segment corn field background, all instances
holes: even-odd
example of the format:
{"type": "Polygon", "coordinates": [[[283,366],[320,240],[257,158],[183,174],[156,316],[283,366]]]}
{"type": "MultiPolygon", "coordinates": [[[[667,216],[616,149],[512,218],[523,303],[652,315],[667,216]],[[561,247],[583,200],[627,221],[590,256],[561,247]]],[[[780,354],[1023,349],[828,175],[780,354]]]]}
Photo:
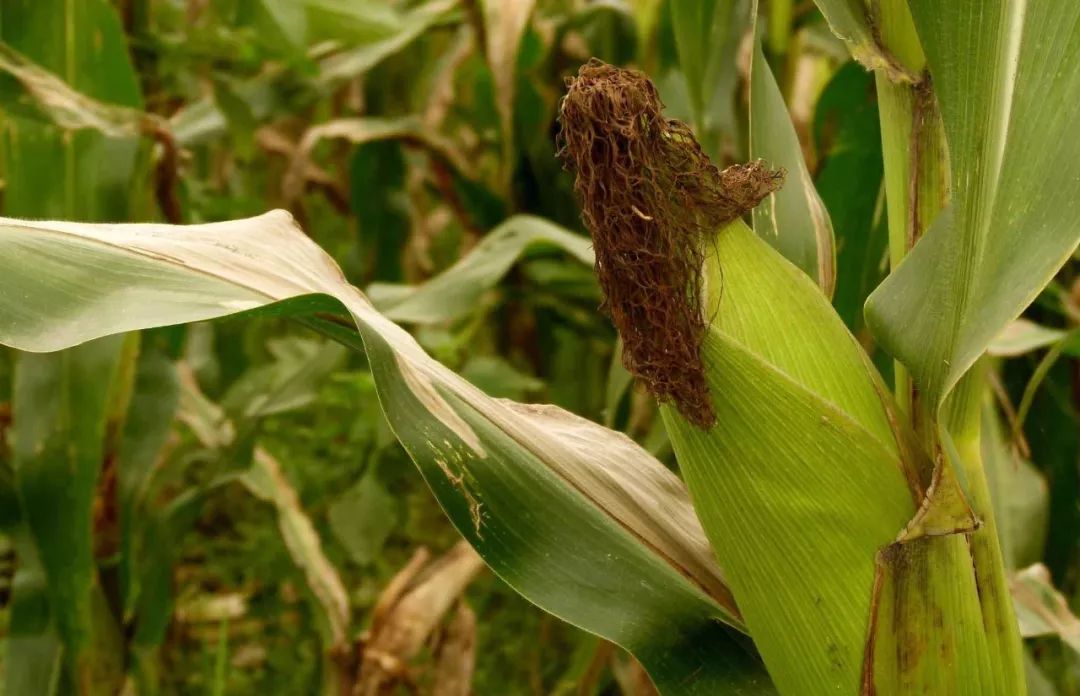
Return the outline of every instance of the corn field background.
{"type": "Polygon", "coordinates": [[[1074,0],[0,0],[0,695],[211,694],[645,696],[650,694],[1080,696],[1080,25],[1074,0]]]}

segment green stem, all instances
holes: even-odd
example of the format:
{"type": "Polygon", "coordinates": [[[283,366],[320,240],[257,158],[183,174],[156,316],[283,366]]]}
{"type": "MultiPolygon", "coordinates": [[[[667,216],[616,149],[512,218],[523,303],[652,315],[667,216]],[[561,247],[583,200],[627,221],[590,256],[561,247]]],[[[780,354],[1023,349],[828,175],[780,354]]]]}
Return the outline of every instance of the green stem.
{"type": "MultiPolygon", "coordinates": [[[[945,204],[948,193],[948,165],[942,125],[928,81],[915,85],[893,83],[880,72],[876,76],[884,161],[890,264],[895,269],[925,231],[928,225],[945,204]]],[[[901,409],[911,420],[917,432],[924,434],[931,414],[926,412],[927,405],[921,405],[906,368],[898,362],[896,366],[895,394],[901,409]]]]}
{"type": "Polygon", "coordinates": [[[964,489],[969,503],[983,525],[968,537],[971,552],[986,636],[994,661],[991,666],[995,673],[995,683],[1000,685],[999,694],[1026,694],[1024,674],[1022,645],[1005,570],[1005,564],[982,454],[982,407],[988,397],[987,391],[989,362],[984,357],[962,378],[942,410],[941,423],[952,438],[959,459],[957,463],[965,481],[964,489]]]}
{"type": "MultiPolygon", "coordinates": [[[[939,412],[937,404],[923,401],[905,366],[896,363],[895,397],[929,453],[949,451],[943,440],[948,437],[956,448],[951,450],[968,502],[983,525],[968,537],[986,639],[992,658],[993,681],[999,694],[1025,694],[1022,647],[1012,607],[981,451],[980,405],[986,392],[986,365],[982,361],[962,379],[939,412]]],[[[917,84],[897,84],[880,72],[876,76],[883,149],[891,266],[895,270],[948,200],[949,163],[941,118],[928,74],[917,84]]],[[[882,46],[907,66],[918,65],[921,72],[926,64],[904,0],[873,0],[870,5],[882,46]]]]}
{"type": "Polygon", "coordinates": [[[767,40],[770,54],[775,58],[785,56],[788,52],[792,31],[794,8],[793,0],[769,0],[768,33],[767,40]]]}

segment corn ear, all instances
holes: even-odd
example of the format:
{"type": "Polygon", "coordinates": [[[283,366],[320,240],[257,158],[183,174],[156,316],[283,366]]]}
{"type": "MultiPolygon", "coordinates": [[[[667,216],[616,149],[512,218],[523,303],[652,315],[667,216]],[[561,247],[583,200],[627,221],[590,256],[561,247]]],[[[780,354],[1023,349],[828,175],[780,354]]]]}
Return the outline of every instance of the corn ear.
{"type": "Polygon", "coordinates": [[[908,686],[954,682],[957,693],[987,693],[989,650],[979,630],[981,615],[970,558],[963,536],[943,536],[976,525],[950,467],[939,467],[939,478],[931,481],[932,463],[913,442],[868,359],[813,282],[756,236],[739,220],[718,234],[706,274],[704,310],[712,320],[701,351],[718,422],[709,431],[697,427],[665,405],[663,415],[694,503],[751,633],[779,690],[784,694],[911,693],[908,686]]]}

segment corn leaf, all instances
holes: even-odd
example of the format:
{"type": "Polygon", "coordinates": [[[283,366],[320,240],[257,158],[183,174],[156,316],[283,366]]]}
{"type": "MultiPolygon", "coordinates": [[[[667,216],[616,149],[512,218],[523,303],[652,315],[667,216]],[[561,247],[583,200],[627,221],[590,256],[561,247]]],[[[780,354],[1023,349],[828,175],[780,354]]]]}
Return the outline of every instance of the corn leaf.
{"type": "Polygon", "coordinates": [[[93,507],[105,441],[105,427],[112,384],[119,368],[121,338],[112,336],[54,355],[23,355],[18,362],[13,396],[16,427],[13,458],[24,519],[36,546],[46,583],[44,592],[81,693],[93,693],[95,661],[88,655],[96,639],[93,624],[92,597],[96,574],[92,537],[93,507]]]}
{"type": "MultiPolygon", "coordinates": [[[[108,338],[56,355],[20,356],[14,379],[13,465],[24,525],[22,551],[32,559],[30,579],[15,591],[12,633],[21,638],[11,643],[8,682],[11,693],[35,692],[51,682],[61,693],[93,694],[118,690],[123,668],[113,659],[118,631],[107,611],[97,579],[93,533],[96,485],[111,442],[105,435],[121,417],[128,372],[134,352],[121,353],[122,338],[108,338]],[[44,655],[59,642],[49,676],[44,673],[44,655]],[[20,686],[36,682],[35,689],[19,691],[20,686]]],[[[20,175],[7,178],[3,202],[6,213],[34,217],[62,216],[80,219],[126,219],[138,200],[138,182],[146,170],[139,166],[140,145],[128,118],[142,103],[119,20],[112,6],[102,0],[14,0],[0,5],[0,37],[4,42],[0,67],[15,77],[47,118],[6,109],[0,124],[4,140],[2,169],[20,175]]]]}
{"type": "Polygon", "coordinates": [[[660,11],[671,11],[671,25],[679,60],[678,68],[685,83],[686,93],[676,100],[670,93],[664,95],[671,113],[686,111],[704,151],[716,162],[726,157],[725,146],[734,146],[730,141],[734,132],[741,127],[730,96],[736,89],[736,73],[729,68],[737,59],[740,42],[751,11],[749,3],[744,1],[722,2],[715,0],[683,0],[669,4],[660,11]],[[681,102],[686,102],[683,108],[678,107],[681,102]]]}
{"type": "Polygon", "coordinates": [[[0,343],[35,351],[57,350],[107,334],[160,325],[208,319],[260,308],[279,314],[321,312],[344,305],[360,334],[324,317],[308,320],[348,344],[365,348],[386,417],[457,528],[506,582],[544,609],[629,649],[644,663],[662,692],[674,694],[771,693],[773,688],[752,651],[724,623],[741,628],[742,622],[679,480],[631,440],[553,407],[529,406],[489,398],[427,356],[409,335],[375,311],[364,296],[346,283],[334,263],[295,226],[288,214],[277,212],[248,220],[183,227],[160,225],[103,225],[5,220],[0,225],[0,276],[11,291],[0,294],[0,343]],[[330,295],[337,303],[311,298],[330,295]]]}
{"type": "MultiPolygon", "coordinates": [[[[86,129],[93,130],[111,137],[137,136],[157,122],[155,117],[139,109],[121,105],[103,103],[75,90],[56,74],[47,70],[36,64],[5,43],[0,43],[0,70],[11,75],[19,82],[28,101],[39,110],[42,115],[61,129],[72,131],[86,129]]],[[[13,101],[4,105],[7,110],[18,104],[13,101]]]]}
{"type": "Polygon", "coordinates": [[[160,350],[144,341],[139,353],[130,403],[123,427],[117,461],[117,493],[120,509],[120,579],[124,614],[129,617],[133,612],[141,590],[138,568],[141,549],[145,543],[144,535],[150,504],[147,495],[155,466],[171,430],[178,403],[179,387],[175,364],[160,350]]]}
{"type": "Polygon", "coordinates": [[[419,118],[407,116],[396,118],[348,118],[334,120],[311,127],[305,133],[297,147],[282,182],[282,194],[285,201],[295,201],[303,192],[307,174],[312,164],[312,151],[322,141],[328,139],[344,139],[355,145],[384,140],[399,140],[420,147],[454,171],[463,174],[469,172],[472,168],[462,154],[447,140],[427,128],[419,118]]]}
{"type": "Polygon", "coordinates": [[[509,219],[487,234],[473,250],[444,272],[419,286],[405,286],[375,284],[367,290],[371,300],[382,313],[394,321],[416,323],[436,323],[460,318],[476,310],[484,293],[496,285],[519,258],[530,252],[547,248],[560,249],[590,267],[594,261],[590,240],[537,217],[521,215],[509,219]]]}
{"type": "Polygon", "coordinates": [[[999,531],[999,538],[1006,569],[1011,570],[1034,563],[1043,556],[1048,522],[1048,486],[1046,480],[1036,467],[1017,453],[1016,448],[1007,438],[992,407],[987,403],[983,407],[982,420],[983,436],[981,446],[988,484],[991,491],[994,518],[999,531]]]}
{"type": "Polygon", "coordinates": [[[49,693],[55,693],[65,674],[59,669],[63,646],[51,619],[47,594],[47,580],[33,541],[25,535],[16,535],[13,541],[20,564],[12,581],[14,591],[11,599],[9,626],[6,646],[4,683],[5,693],[19,694],[40,692],[43,685],[48,685],[49,693]]]}
{"type": "Polygon", "coordinates": [[[715,54],[727,36],[732,11],[716,0],[691,0],[684,2],[672,3],[670,7],[672,28],[676,38],[675,46],[679,54],[679,64],[684,75],[692,109],[700,131],[703,119],[708,117],[706,105],[713,95],[706,92],[710,84],[705,76],[711,72],[715,54]]]}
{"type": "Polygon", "coordinates": [[[1080,234],[1075,222],[1080,212],[1080,147],[1072,132],[1080,113],[1080,75],[1072,67],[1080,56],[1080,6],[1070,0],[989,0],[977,3],[943,4],[926,0],[913,0],[911,8],[926,54],[944,124],[951,162],[953,205],[937,219],[895,272],[871,295],[867,307],[867,322],[885,347],[908,367],[931,408],[937,408],[962,376],[1006,325],[1018,316],[1076,249],[1080,234]]]}
{"type": "Polygon", "coordinates": [[[1014,357],[1026,354],[1035,350],[1053,345],[1067,337],[1067,331],[1046,327],[1026,319],[1021,318],[1009,323],[993,340],[986,349],[989,355],[1001,357],[1014,357]]]}
{"type": "Polygon", "coordinates": [[[308,586],[318,603],[321,617],[326,624],[328,646],[335,650],[348,650],[349,601],[343,582],[324,552],[317,532],[311,520],[300,505],[297,493],[284,474],[277,460],[264,449],[256,447],[252,467],[240,477],[241,482],[257,497],[273,505],[277,513],[279,530],[291,557],[304,574],[308,586]]]}
{"type": "Polygon", "coordinates": [[[852,60],[840,68],[820,94],[814,116],[815,147],[823,158],[815,179],[815,184],[834,226],[837,271],[833,305],[848,327],[856,334],[863,328],[863,306],[868,296],[886,274],[887,232],[884,224],[882,187],[883,175],[882,143],[877,102],[871,98],[874,78],[852,60]]]}
{"type": "Polygon", "coordinates": [[[826,296],[831,299],[835,285],[835,246],[831,219],[819,195],[805,163],[800,144],[782,95],[762,52],[759,40],[755,42],[752,56],[750,86],[750,152],[752,158],[765,160],[772,166],[785,168],[787,176],[784,186],[753,210],[754,231],[816,281],[826,296]]]}
{"type": "Polygon", "coordinates": [[[1053,586],[1048,569],[1040,563],[1026,568],[1016,573],[1012,578],[1011,587],[1022,634],[1026,637],[1049,635],[1056,635],[1076,653],[1080,655],[1080,620],[1070,610],[1067,602],[1060,592],[1053,586]]]}
{"type": "Polygon", "coordinates": [[[514,149],[514,107],[517,82],[518,54],[537,0],[481,0],[486,43],[485,54],[494,80],[496,105],[499,116],[504,157],[504,174],[509,177],[510,156],[514,149]]]}
{"type": "MultiPolygon", "coordinates": [[[[361,75],[388,57],[398,53],[416,40],[456,4],[455,0],[440,0],[424,3],[406,12],[393,11],[372,3],[341,3],[335,2],[309,2],[307,18],[317,27],[326,25],[338,32],[330,14],[320,9],[319,5],[336,6],[342,12],[360,15],[371,12],[364,35],[347,41],[345,49],[331,54],[318,61],[317,89],[329,93],[343,82],[361,75]]],[[[206,142],[222,135],[227,131],[227,118],[213,98],[207,97],[183,107],[170,118],[171,129],[180,145],[191,146],[206,142]]],[[[273,106],[287,99],[275,91],[274,79],[279,73],[270,72],[239,84],[236,91],[243,102],[250,106],[254,116],[261,119],[269,115],[273,106]]]]}

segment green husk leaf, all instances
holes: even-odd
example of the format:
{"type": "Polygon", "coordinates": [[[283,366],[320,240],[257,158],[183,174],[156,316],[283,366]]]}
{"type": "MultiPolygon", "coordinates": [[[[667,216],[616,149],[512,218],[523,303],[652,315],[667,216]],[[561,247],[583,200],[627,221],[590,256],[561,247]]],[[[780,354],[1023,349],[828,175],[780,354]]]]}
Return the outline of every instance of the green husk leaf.
{"type": "Polygon", "coordinates": [[[812,281],[737,221],[719,233],[709,262],[722,265],[722,276],[715,266],[707,273],[706,314],[714,318],[703,347],[710,390],[717,412],[717,424],[706,432],[665,407],[662,412],[696,507],[756,643],[782,694],[856,693],[860,682],[877,552],[892,542],[916,512],[911,486],[929,464],[904,458],[874,374],[857,344],[812,281]]]}

